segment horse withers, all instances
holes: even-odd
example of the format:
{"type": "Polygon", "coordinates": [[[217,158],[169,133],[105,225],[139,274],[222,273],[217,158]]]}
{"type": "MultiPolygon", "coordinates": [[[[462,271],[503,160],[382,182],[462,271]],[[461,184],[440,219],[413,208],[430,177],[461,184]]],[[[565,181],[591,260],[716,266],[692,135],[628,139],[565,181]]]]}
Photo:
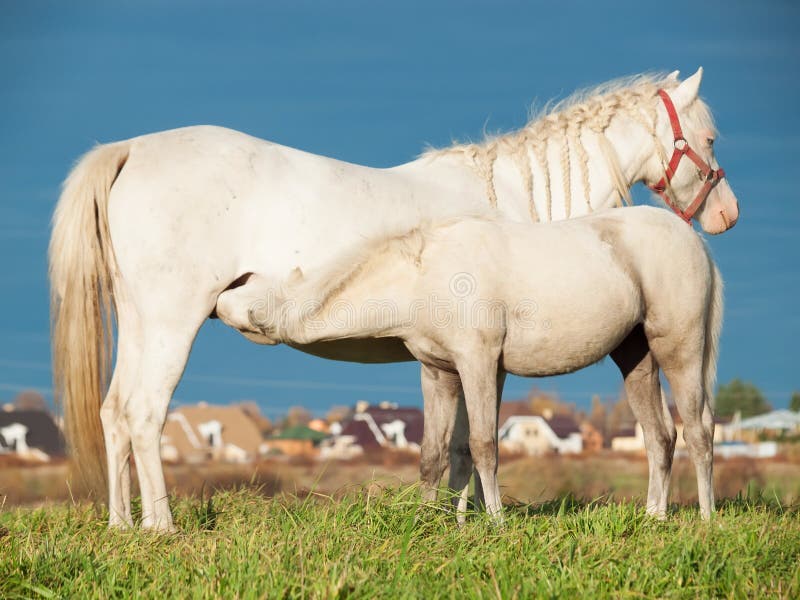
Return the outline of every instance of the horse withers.
{"type": "MultiPolygon", "coordinates": [[[[303,349],[345,339],[400,338],[412,355],[432,373],[458,374],[464,389],[469,430],[468,449],[484,489],[487,512],[501,519],[501,500],[497,476],[497,391],[506,373],[529,377],[550,376],[576,371],[610,354],[620,366],[626,379],[649,390],[651,371],[661,369],[669,382],[685,426],[684,437],[696,469],[701,515],[708,518],[714,507],[712,483],[713,423],[710,403],[716,372],[717,343],[721,326],[722,280],[701,238],[674,215],[653,207],[632,207],[549,224],[522,224],[489,216],[469,216],[434,222],[362,245],[307,276],[298,271],[284,283],[255,275],[240,287],[220,294],[216,309],[220,318],[252,339],[268,343],[284,343],[303,349]]],[[[467,487],[472,465],[456,450],[451,457],[452,480],[457,490],[467,487]]],[[[666,509],[669,468],[659,470],[649,490],[666,509]]],[[[657,464],[671,464],[673,438],[651,440],[649,451],[670,455],[657,464]]],[[[661,398],[647,392],[651,404],[639,413],[650,419],[663,419],[661,398]]],[[[649,422],[645,428],[660,429],[649,422]]]]}

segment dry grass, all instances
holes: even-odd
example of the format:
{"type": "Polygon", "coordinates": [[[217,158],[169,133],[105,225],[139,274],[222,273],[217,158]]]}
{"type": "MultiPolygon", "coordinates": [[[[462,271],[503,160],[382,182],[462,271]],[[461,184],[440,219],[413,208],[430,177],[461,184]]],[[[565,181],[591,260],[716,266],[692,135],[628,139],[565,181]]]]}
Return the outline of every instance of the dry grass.
{"type": "MultiPolygon", "coordinates": [[[[213,491],[250,487],[266,497],[286,493],[304,497],[310,490],[340,498],[368,481],[391,486],[414,483],[418,480],[418,457],[412,454],[382,451],[348,462],[320,462],[308,458],[274,459],[246,465],[207,464],[201,465],[165,465],[165,471],[169,492],[180,497],[195,496],[213,491]]],[[[642,457],[605,453],[594,455],[572,457],[560,456],[534,457],[503,456],[499,476],[506,498],[525,502],[542,502],[569,495],[582,498],[610,497],[642,501],[647,488],[647,461],[642,457]]],[[[787,505],[800,503],[800,463],[784,459],[774,460],[733,459],[715,461],[715,487],[718,498],[725,498],[762,493],[787,505]]],[[[66,461],[33,466],[3,457],[4,461],[0,466],[0,502],[7,506],[78,500],[84,498],[97,499],[72,475],[66,461]]],[[[695,472],[686,458],[675,460],[672,483],[672,502],[688,505],[696,501],[695,472]]]]}

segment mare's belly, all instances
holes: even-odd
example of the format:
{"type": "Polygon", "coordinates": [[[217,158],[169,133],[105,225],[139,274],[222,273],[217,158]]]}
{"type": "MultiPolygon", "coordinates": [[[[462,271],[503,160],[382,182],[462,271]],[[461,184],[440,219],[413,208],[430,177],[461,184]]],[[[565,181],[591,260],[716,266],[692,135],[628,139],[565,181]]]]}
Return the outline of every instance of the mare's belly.
{"type": "Polygon", "coordinates": [[[381,363],[404,362],[415,360],[402,341],[397,338],[372,338],[370,339],[346,339],[320,342],[304,345],[290,345],[294,348],[306,353],[328,359],[350,362],[369,363],[381,363]]]}

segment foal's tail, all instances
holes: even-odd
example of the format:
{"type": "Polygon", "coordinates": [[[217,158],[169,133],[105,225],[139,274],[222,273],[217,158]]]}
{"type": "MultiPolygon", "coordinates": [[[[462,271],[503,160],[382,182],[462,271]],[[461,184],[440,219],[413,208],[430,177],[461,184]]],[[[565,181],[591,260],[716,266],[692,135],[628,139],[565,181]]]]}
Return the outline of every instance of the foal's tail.
{"type": "Polygon", "coordinates": [[[704,395],[709,408],[713,409],[714,387],[716,382],[719,341],[722,326],[723,314],[723,281],[720,273],[716,265],[709,257],[712,269],[710,296],[706,326],[706,340],[704,353],[703,374],[704,395]]]}
{"type": "Polygon", "coordinates": [[[100,418],[100,408],[107,385],[112,359],[114,303],[112,282],[115,264],[108,223],[108,198],[112,186],[128,158],[130,148],[128,141],[96,147],[84,156],[73,169],[65,182],[54,214],[49,251],[49,271],[51,290],[51,336],[55,400],[63,406],[65,435],[77,470],[91,487],[103,485],[105,478],[104,443],[100,418]]]}

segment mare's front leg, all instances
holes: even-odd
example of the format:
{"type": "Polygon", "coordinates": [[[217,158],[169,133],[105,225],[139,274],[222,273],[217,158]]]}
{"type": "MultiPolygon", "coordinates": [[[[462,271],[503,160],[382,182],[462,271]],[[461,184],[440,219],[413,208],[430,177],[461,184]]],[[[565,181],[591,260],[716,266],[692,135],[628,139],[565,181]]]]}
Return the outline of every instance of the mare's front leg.
{"type": "Polygon", "coordinates": [[[483,488],[487,512],[496,522],[502,522],[502,506],[497,474],[498,453],[497,448],[497,388],[498,366],[497,355],[488,356],[490,350],[486,348],[482,344],[472,355],[464,356],[457,364],[464,390],[469,428],[469,449],[483,488]]]}
{"type": "Polygon", "coordinates": [[[450,444],[456,417],[457,406],[462,395],[461,381],[457,373],[451,373],[422,363],[421,370],[421,380],[424,403],[424,425],[421,455],[420,471],[423,501],[436,501],[439,484],[447,464],[450,444]]]}

